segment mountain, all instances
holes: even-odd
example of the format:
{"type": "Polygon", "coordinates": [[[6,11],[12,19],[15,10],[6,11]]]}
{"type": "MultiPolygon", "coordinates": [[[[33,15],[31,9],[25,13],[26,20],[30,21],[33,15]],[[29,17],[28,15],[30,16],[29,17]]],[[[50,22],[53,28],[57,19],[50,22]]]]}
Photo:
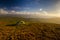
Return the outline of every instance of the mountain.
{"type": "Polygon", "coordinates": [[[49,23],[53,23],[60,24],[60,17],[56,17],[50,18],[40,18],[42,17],[38,18],[35,18],[31,17],[28,15],[24,15],[20,14],[22,15],[13,14],[9,14],[1,15],[0,13],[0,19],[3,18],[1,19],[5,18],[3,19],[10,18],[14,17],[13,18],[15,17],[20,19],[23,18],[25,18],[23,19],[27,21],[31,21],[35,22],[33,21],[38,22],[49,23]]]}

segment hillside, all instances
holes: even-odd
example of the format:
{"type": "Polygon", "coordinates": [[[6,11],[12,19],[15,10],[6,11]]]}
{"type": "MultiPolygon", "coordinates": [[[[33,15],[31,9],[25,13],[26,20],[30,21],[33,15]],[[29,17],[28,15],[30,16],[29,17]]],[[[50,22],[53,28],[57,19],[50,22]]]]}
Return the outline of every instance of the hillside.
{"type": "Polygon", "coordinates": [[[29,19],[18,17],[20,18],[16,17],[5,17],[7,16],[3,17],[1,15],[0,20],[0,40],[60,40],[60,24],[48,23],[44,23],[35,21],[35,18],[33,22],[33,19],[31,19],[27,18],[29,19]],[[17,21],[22,21],[22,19],[25,23],[26,24],[22,24],[19,22],[19,24],[14,26],[5,26],[11,24],[15,24],[17,21]]]}

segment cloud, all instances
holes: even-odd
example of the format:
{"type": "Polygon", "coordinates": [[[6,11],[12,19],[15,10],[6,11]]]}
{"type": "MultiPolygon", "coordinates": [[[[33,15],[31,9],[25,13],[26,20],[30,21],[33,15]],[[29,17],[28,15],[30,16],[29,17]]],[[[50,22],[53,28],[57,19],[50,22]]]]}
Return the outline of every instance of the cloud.
{"type": "Polygon", "coordinates": [[[8,11],[4,10],[5,9],[0,9],[0,14],[8,14],[8,11]]]}
{"type": "Polygon", "coordinates": [[[60,10],[57,10],[57,13],[60,14],[60,10]]]}
{"type": "Polygon", "coordinates": [[[12,7],[12,9],[21,9],[21,7],[12,7]]]}
{"type": "Polygon", "coordinates": [[[46,11],[44,11],[41,7],[40,12],[43,14],[48,15],[48,12],[46,11]]]}
{"type": "Polygon", "coordinates": [[[11,13],[9,14],[15,14],[17,12],[13,10],[9,12],[11,13]]]}
{"type": "Polygon", "coordinates": [[[58,12],[59,9],[60,11],[60,0],[57,0],[55,4],[53,5],[54,11],[54,12],[58,12]]]}
{"type": "Polygon", "coordinates": [[[54,12],[55,13],[60,15],[60,0],[58,0],[56,4],[54,6],[55,9],[54,12]]]}
{"type": "Polygon", "coordinates": [[[59,9],[60,11],[60,0],[56,3],[56,9],[59,9]]]}
{"type": "Polygon", "coordinates": [[[26,10],[24,9],[28,10],[31,8],[27,7],[12,7],[12,9],[17,10],[21,10],[23,9],[26,10]]]}
{"type": "Polygon", "coordinates": [[[49,14],[45,11],[42,12],[46,15],[47,15],[49,14]]]}
{"type": "Polygon", "coordinates": [[[50,14],[49,12],[43,10],[38,12],[37,10],[36,12],[29,12],[29,11],[15,11],[15,10],[7,11],[8,10],[0,9],[0,14],[18,14],[19,16],[20,14],[25,15],[29,17],[32,17],[32,18],[52,18],[52,17],[60,17],[60,10],[57,10],[58,12],[54,13],[52,11],[50,14]],[[59,13],[58,13],[59,12],[59,13]]]}

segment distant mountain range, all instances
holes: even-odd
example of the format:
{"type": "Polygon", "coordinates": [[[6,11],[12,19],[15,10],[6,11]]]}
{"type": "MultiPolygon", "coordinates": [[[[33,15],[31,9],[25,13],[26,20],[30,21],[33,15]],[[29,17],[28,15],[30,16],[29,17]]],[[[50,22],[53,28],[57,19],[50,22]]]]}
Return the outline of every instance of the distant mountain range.
{"type": "Polygon", "coordinates": [[[13,14],[9,14],[1,15],[0,13],[0,19],[6,17],[4,18],[8,17],[9,18],[14,17],[23,18],[28,21],[33,21],[38,22],[49,23],[53,23],[60,24],[60,18],[59,17],[47,18],[33,18],[28,15],[21,15],[13,14]]]}

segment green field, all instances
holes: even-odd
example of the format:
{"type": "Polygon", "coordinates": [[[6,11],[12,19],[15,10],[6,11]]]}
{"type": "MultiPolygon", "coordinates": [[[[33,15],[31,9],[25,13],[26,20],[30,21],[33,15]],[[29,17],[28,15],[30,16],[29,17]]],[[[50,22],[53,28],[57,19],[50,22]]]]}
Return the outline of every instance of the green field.
{"type": "Polygon", "coordinates": [[[20,18],[16,17],[0,17],[0,40],[60,40],[60,24],[48,23],[46,23],[38,22],[34,20],[34,21],[30,19],[26,18],[28,19],[24,18],[18,17],[20,18]],[[18,25],[16,25],[12,26],[13,23],[14,24],[18,21],[19,21],[18,25]],[[24,20],[25,24],[21,23],[22,20],[23,22],[24,20]],[[5,25],[9,25],[10,23],[11,25],[11,26],[7,26],[5,25]]]}

